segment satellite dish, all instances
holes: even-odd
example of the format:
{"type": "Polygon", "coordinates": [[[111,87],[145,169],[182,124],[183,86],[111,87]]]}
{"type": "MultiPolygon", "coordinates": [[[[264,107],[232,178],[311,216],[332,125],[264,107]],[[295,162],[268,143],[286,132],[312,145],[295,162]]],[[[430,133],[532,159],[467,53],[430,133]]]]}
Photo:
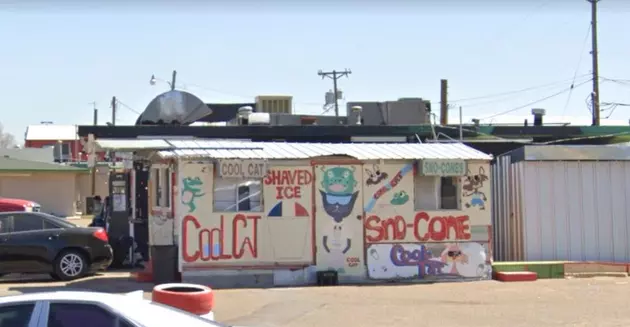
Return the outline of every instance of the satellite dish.
{"type": "Polygon", "coordinates": [[[206,116],[210,115],[212,111],[202,100],[190,93],[176,90],[172,90],[161,94],[152,100],[137,120],[136,125],[153,125],[157,124],[176,125],[188,125],[206,116]]]}

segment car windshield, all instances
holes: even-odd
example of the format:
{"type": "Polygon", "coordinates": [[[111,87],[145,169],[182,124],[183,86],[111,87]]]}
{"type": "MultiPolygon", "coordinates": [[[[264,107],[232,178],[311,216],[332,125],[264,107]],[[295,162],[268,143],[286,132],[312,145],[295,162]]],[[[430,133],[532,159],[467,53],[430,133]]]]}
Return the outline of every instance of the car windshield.
{"type": "Polygon", "coordinates": [[[60,218],[56,216],[44,213],[37,213],[40,215],[50,220],[54,223],[64,228],[69,228],[80,227],[62,218],[60,218]]]}
{"type": "Polygon", "coordinates": [[[139,301],[137,304],[121,306],[116,308],[120,314],[135,322],[144,326],[159,326],[166,321],[177,321],[177,324],[181,326],[192,327],[208,327],[212,326],[219,327],[229,327],[229,326],[205,319],[193,314],[172,307],[149,301],[139,301]]]}

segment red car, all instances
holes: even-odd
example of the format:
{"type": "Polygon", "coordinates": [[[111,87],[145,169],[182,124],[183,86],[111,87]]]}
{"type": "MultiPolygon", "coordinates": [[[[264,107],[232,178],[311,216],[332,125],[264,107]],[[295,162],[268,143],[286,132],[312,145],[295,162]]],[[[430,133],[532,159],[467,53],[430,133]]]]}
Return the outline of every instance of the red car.
{"type": "Polygon", "coordinates": [[[30,212],[40,212],[41,206],[37,203],[29,200],[6,198],[0,197],[0,212],[15,212],[19,211],[30,212]]]}

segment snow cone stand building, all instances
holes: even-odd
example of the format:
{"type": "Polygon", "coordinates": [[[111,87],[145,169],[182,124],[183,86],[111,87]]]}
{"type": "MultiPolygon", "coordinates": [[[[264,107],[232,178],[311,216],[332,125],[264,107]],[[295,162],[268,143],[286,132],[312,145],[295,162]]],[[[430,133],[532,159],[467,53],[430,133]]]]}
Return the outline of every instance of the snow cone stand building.
{"type": "Polygon", "coordinates": [[[160,138],[151,140],[100,139],[95,141],[103,149],[134,152],[137,160],[140,153],[150,167],[148,193],[151,206],[149,221],[149,245],[154,248],[160,247],[176,249],[170,264],[152,254],[154,273],[176,265],[184,281],[214,286],[262,286],[315,284],[318,272],[335,271],[339,282],[366,282],[371,280],[422,279],[438,280],[453,279],[490,279],[491,241],[490,156],[462,144],[358,143],[333,144],[227,141],[200,139],[181,140],[160,138]]]}

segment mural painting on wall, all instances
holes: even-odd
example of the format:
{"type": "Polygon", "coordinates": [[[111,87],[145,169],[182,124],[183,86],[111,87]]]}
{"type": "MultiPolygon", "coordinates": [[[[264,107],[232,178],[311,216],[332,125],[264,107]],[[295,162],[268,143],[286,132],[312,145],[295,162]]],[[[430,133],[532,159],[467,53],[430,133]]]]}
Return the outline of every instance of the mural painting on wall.
{"type": "Polygon", "coordinates": [[[258,258],[259,247],[258,240],[258,226],[261,216],[259,215],[247,215],[239,213],[234,215],[230,215],[224,214],[220,215],[219,224],[212,228],[204,227],[196,216],[190,215],[186,215],[182,221],[182,258],[185,263],[189,263],[228,260],[240,260],[238,259],[250,260],[258,258]]]}
{"type": "Polygon", "coordinates": [[[464,243],[438,243],[412,244],[408,243],[392,244],[372,244],[368,247],[366,259],[368,270],[368,276],[373,279],[390,279],[421,278],[430,279],[467,278],[490,279],[491,269],[487,255],[488,251],[484,245],[474,242],[464,243]]]}
{"type": "MultiPolygon", "coordinates": [[[[368,194],[366,193],[364,212],[368,213],[373,211],[379,199],[389,191],[397,187],[405,175],[406,175],[413,171],[413,164],[406,164],[400,168],[392,178],[381,186],[379,186],[381,182],[385,181],[389,176],[386,171],[381,171],[381,169],[378,165],[374,165],[374,170],[372,170],[372,175],[368,175],[366,182],[366,192],[375,186],[377,187],[375,191],[368,193],[373,195],[367,198],[368,194]]],[[[401,206],[407,203],[409,199],[408,193],[404,189],[393,194],[389,202],[392,206],[401,206]]],[[[367,168],[366,171],[370,171],[367,168]]]]}
{"type": "Polygon", "coordinates": [[[265,228],[261,232],[261,237],[269,239],[268,243],[272,250],[275,262],[303,262],[307,260],[312,263],[313,247],[313,228],[311,215],[313,206],[313,187],[314,179],[312,166],[278,166],[269,168],[263,182],[265,207],[267,211],[264,224],[265,228]]]}
{"type": "Polygon", "coordinates": [[[313,180],[312,172],[306,168],[283,168],[285,169],[276,168],[274,169],[269,169],[263,182],[266,187],[269,187],[275,201],[269,203],[271,208],[266,216],[271,217],[281,217],[286,215],[296,217],[310,217],[309,210],[305,207],[304,202],[311,203],[310,190],[313,180]]]}
{"type": "Polygon", "coordinates": [[[180,196],[182,205],[177,207],[181,230],[180,240],[181,248],[181,255],[183,264],[198,263],[204,263],[220,261],[258,258],[258,227],[261,217],[257,214],[230,213],[220,214],[214,214],[212,198],[213,188],[213,168],[211,164],[191,162],[181,164],[180,171],[181,187],[180,196]]]}
{"type": "Polygon", "coordinates": [[[484,182],[488,181],[488,177],[483,166],[479,166],[478,169],[474,173],[469,170],[467,171],[467,175],[463,178],[462,189],[462,196],[465,202],[464,204],[466,208],[477,207],[481,210],[485,210],[486,208],[487,197],[485,191],[481,191],[484,189],[484,182]]]}
{"type": "MultiPolygon", "coordinates": [[[[195,211],[196,207],[195,203],[196,199],[204,196],[205,194],[202,190],[204,185],[202,181],[199,177],[184,177],[182,181],[181,202],[188,208],[188,212],[191,213],[195,211]]],[[[201,170],[202,174],[207,172],[203,171],[207,168],[203,167],[201,170]]]]}
{"type": "Polygon", "coordinates": [[[318,239],[321,235],[317,253],[317,264],[320,269],[334,270],[341,274],[356,275],[362,275],[363,271],[360,266],[362,249],[360,239],[355,240],[354,235],[361,235],[361,205],[355,205],[359,197],[358,181],[361,180],[360,173],[357,166],[318,166],[316,170],[320,196],[317,207],[324,210],[317,210],[318,239]]]}

